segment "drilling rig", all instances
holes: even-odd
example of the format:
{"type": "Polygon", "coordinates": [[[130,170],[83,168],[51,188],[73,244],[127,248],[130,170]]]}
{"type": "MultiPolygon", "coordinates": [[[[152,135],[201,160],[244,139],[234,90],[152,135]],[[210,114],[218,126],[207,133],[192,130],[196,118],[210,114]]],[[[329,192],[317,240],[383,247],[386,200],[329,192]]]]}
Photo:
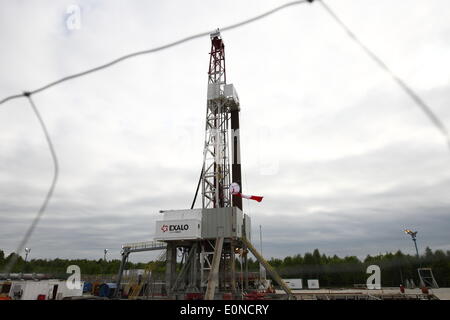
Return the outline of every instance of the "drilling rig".
{"type": "Polygon", "coordinates": [[[122,246],[122,264],[118,279],[119,289],[123,266],[131,252],[166,249],[165,289],[170,299],[186,299],[195,298],[208,300],[229,298],[240,299],[245,291],[249,289],[247,256],[249,250],[279,285],[284,289],[289,299],[293,297],[289,288],[251,244],[251,218],[243,213],[242,198],[230,191],[230,184],[237,184],[242,192],[239,131],[239,119],[240,105],[238,96],[234,86],[226,82],[225,47],[219,29],[210,34],[211,46],[208,73],[205,136],[202,168],[198,188],[201,184],[201,208],[194,209],[195,199],[191,209],[160,211],[163,218],[156,221],[155,241],[122,246]],[[240,272],[236,271],[236,258],[238,254],[241,259],[240,272]]]}

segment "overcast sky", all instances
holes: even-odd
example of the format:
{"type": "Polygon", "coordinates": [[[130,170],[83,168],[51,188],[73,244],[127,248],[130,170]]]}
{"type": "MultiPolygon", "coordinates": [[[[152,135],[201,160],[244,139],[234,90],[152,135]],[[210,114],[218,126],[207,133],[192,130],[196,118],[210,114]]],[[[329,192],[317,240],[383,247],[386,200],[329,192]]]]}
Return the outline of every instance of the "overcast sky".
{"type": "MultiPolygon", "coordinates": [[[[227,81],[235,85],[241,101],[241,155],[243,170],[243,187],[247,193],[265,196],[262,203],[244,201],[244,211],[251,216],[253,228],[252,240],[259,248],[259,224],[263,232],[263,254],[270,258],[303,253],[317,249],[327,254],[364,256],[398,250],[414,254],[413,242],[402,231],[406,227],[419,230],[418,243],[421,252],[426,248],[450,250],[450,152],[444,139],[423,113],[404,92],[357,47],[317,2],[291,7],[250,25],[222,33],[226,48],[227,81]]],[[[62,84],[33,97],[47,125],[59,159],[60,175],[53,199],[28,245],[32,250],[30,258],[101,258],[106,247],[110,258],[119,258],[121,243],[152,240],[158,210],[190,208],[202,162],[210,39],[206,36],[161,52],[125,61],[107,70],[62,84]]],[[[137,1],[114,0],[106,1],[0,1],[0,98],[36,88],[50,81],[109,61],[123,54],[165,44],[184,37],[235,23],[271,9],[285,1],[137,1]],[[67,21],[73,15],[66,13],[72,4],[80,8],[79,30],[68,28],[67,21]]],[[[450,2],[446,0],[327,0],[329,4],[350,28],[430,105],[443,123],[450,127],[450,2]]],[[[9,253],[15,249],[42,202],[52,178],[52,160],[43,134],[27,100],[19,99],[0,105],[0,248],[9,253]]],[[[155,257],[156,253],[135,254],[132,260],[141,261],[155,257]]]]}

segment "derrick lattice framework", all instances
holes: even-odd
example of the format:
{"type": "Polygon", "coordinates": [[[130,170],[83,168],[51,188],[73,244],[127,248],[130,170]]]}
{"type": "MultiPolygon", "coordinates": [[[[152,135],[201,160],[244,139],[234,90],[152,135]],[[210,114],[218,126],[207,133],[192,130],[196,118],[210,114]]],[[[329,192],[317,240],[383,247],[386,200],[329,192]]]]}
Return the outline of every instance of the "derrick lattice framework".
{"type": "Polygon", "coordinates": [[[162,218],[155,223],[155,238],[158,242],[132,244],[123,246],[122,260],[117,282],[116,296],[119,296],[121,278],[129,253],[153,250],[164,250],[165,264],[164,290],[168,297],[175,299],[192,299],[202,298],[206,300],[231,298],[243,298],[244,292],[250,289],[247,254],[250,250],[274,278],[290,296],[289,290],[282,280],[250,243],[251,218],[242,211],[242,198],[236,193],[230,194],[230,183],[237,183],[242,193],[239,132],[239,122],[240,102],[234,86],[226,83],[225,48],[219,30],[210,34],[211,44],[208,77],[206,120],[202,173],[200,182],[202,187],[202,208],[194,209],[197,192],[190,210],[161,210],[162,218]],[[240,270],[236,270],[236,263],[238,255],[240,259],[240,270]]]}
{"type": "Polygon", "coordinates": [[[208,74],[208,95],[206,117],[205,140],[204,151],[202,183],[202,208],[209,208],[230,207],[232,203],[228,188],[231,182],[230,171],[230,161],[228,144],[229,134],[229,124],[231,116],[230,110],[231,108],[225,95],[226,85],[225,52],[224,44],[222,40],[219,32],[211,34],[211,43],[210,60],[208,74]]]}

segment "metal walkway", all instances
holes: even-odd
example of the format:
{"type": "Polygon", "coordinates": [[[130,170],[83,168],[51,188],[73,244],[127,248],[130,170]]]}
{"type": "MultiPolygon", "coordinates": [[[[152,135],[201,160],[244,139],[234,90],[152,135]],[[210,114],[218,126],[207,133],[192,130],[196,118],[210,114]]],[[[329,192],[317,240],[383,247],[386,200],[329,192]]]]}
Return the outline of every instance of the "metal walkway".
{"type": "Polygon", "coordinates": [[[122,259],[117,278],[116,285],[116,289],[114,295],[117,299],[119,297],[120,287],[122,279],[123,271],[127,260],[130,253],[149,251],[158,250],[165,250],[167,247],[167,243],[158,241],[147,241],[145,242],[130,243],[122,245],[122,259]]]}
{"type": "Polygon", "coordinates": [[[165,242],[155,241],[146,241],[148,242],[144,242],[130,243],[122,245],[122,249],[131,253],[132,252],[148,251],[157,250],[161,250],[166,249],[167,245],[165,242]]]}

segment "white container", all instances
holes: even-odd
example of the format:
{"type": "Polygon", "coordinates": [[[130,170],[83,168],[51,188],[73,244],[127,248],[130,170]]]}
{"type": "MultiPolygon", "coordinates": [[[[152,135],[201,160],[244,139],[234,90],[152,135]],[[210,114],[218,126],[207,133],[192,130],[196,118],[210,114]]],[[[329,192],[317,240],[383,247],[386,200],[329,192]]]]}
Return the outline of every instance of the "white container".
{"type": "Polygon", "coordinates": [[[145,273],[145,269],[131,269],[127,270],[124,270],[123,272],[123,276],[136,276],[143,275],[145,273]]]}
{"type": "Polygon", "coordinates": [[[290,289],[302,289],[302,279],[283,279],[283,280],[290,289]]]}
{"type": "Polygon", "coordinates": [[[56,290],[56,294],[55,298],[56,300],[60,300],[64,298],[65,297],[73,297],[82,296],[83,294],[84,281],[80,281],[80,286],[72,289],[67,286],[67,282],[64,280],[49,280],[49,292],[48,299],[53,299],[53,294],[55,289],[56,290]]]}
{"type": "Polygon", "coordinates": [[[49,289],[48,281],[22,281],[13,281],[11,285],[9,296],[14,299],[23,300],[37,300],[38,295],[45,295],[46,300],[48,296],[48,287],[49,289]]]}
{"type": "Polygon", "coordinates": [[[307,279],[308,285],[308,289],[319,289],[319,280],[317,279],[309,279],[308,281],[307,279]]]}
{"type": "Polygon", "coordinates": [[[202,218],[202,209],[194,209],[190,210],[171,210],[163,211],[163,219],[161,219],[165,221],[172,220],[201,220],[202,218]]]}
{"type": "Polygon", "coordinates": [[[203,209],[202,226],[202,238],[207,239],[216,239],[217,237],[221,237],[238,238],[242,237],[242,232],[243,216],[242,212],[239,208],[235,207],[225,207],[221,208],[215,208],[203,209]]]}
{"type": "Polygon", "coordinates": [[[18,281],[13,281],[10,289],[9,296],[15,299],[24,300],[37,300],[39,295],[44,295],[46,300],[53,299],[60,300],[65,297],[82,296],[83,287],[84,283],[82,280],[79,288],[71,289],[68,288],[65,280],[42,280],[38,281],[30,280],[22,281],[18,281]]]}
{"type": "Polygon", "coordinates": [[[182,220],[164,220],[156,221],[156,226],[155,235],[154,239],[158,241],[170,240],[187,239],[197,239],[201,237],[201,219],[186,219],[182,220]]]}

